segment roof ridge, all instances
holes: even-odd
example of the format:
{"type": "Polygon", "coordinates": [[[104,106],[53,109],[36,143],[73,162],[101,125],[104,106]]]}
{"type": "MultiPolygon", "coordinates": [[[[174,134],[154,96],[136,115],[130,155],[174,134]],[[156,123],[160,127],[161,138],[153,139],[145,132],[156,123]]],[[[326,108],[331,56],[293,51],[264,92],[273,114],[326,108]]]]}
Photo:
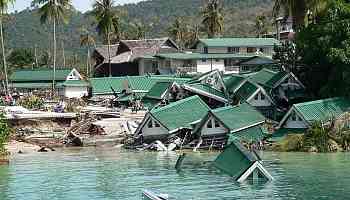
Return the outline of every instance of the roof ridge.
{"type": "Polygon", "coordinates": [[[198,95],[195,95],[175,102],[169,104],[163,107],[155,109],[150,111],[152,113],[156,113],[164,110],[178,105],[198,98],[202,105],[203,103],[209,110],[210,108],[205,104],[207,103],[204,103],[198,95]]]}

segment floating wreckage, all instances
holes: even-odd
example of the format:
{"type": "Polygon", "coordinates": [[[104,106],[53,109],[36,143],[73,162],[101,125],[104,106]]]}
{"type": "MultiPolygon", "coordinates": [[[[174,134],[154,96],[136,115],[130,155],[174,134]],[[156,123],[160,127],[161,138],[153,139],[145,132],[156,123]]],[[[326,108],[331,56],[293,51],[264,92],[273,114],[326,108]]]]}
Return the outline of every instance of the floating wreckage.
{"type": "Polygon", "coordinates": [[[234,141],[226,147],[224,151],[218,156],[214,162],[214,166],[219,169],[223,172],[235,178],[236,181],[241,183],[247,180],[253,180],[253,183],[261,180],[266,181],[270,181],[274,179],[267,170],[263,167],[261,159],[254,150],[250,150],[245,147],[240,143],[236,141],[234,141]]]}
{"type": "Polygon", "coordinates": [[[143,192],[142,199],[145,200],[169,200],[169,199],[168,195],[164,194],[156,194],[153,192],[148,190],[144,190],[143,192]]]}

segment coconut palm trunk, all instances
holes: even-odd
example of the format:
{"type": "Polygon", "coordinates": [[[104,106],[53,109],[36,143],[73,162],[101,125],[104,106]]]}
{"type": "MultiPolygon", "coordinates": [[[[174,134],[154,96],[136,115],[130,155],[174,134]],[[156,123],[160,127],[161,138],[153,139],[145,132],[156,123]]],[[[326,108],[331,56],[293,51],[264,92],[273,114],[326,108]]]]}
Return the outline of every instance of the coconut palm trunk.
{"type": "Polygon", "coordinates": [[[107,47],[108,51],[108,58],[109,72],[109,77],[113,76],[112,75],[111,68],[111,62],[110,47],[110,35],[108,31],[107,35],[108,49],[107,47]]]}
{"type": "Polygon", "coordinates": [[[9,94],[8,80],[7,67],[5,51],[4,41],[3,30],[3,11],[1,11],[0,22],[0,26],[1,42],[2,48],[3,64],[4,68],[5,82],[5,88],[6,94],[9,94]]]}
{"type": "Polygon", "coordinates": [[[87,77],[90,77],[90,49],[91,48],[87,47],[87,58],[86,73],[87,77]]]}
{"type": "MultiPolygon", "coordinates": [[[[53,87],[52,85],[53,89],[53,94],[55,91],[55,87],[56,71],[56,20],[54,17],[53,22],[53,34],[54,48],[53,63],[53,87]]],[[[55,4],[56,2],[56,0],[55,0],[55,4]]]]}

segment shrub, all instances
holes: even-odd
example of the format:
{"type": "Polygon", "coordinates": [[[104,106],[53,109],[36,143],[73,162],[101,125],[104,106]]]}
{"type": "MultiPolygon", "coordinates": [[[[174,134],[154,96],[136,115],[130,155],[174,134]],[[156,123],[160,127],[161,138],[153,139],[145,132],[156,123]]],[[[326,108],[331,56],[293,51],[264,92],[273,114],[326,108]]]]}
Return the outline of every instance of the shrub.
{"type": "Polygon", "coordinates": [[[6,152],[5,147],[4,149],[4,144],[7,142],[10,135],[10,129],[6,121],[6,120],[3,115],[0,115],[0,155],[3,154],[7,153],[6,152]]]}

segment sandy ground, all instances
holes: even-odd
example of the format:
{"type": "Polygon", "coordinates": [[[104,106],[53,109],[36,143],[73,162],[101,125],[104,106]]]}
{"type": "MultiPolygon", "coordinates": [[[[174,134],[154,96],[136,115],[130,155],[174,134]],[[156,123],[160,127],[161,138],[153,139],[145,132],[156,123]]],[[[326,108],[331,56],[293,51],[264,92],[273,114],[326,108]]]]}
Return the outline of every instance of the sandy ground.
{"type": "Polygon", "coordinates": [[[22,142],[15,141],[11,141],[4,147],[12,154],[10,155],[17,154],[20,150],[23,153],[30,153],[37,152],[40,148],[39,146],[26,143],[22,142]]]}

